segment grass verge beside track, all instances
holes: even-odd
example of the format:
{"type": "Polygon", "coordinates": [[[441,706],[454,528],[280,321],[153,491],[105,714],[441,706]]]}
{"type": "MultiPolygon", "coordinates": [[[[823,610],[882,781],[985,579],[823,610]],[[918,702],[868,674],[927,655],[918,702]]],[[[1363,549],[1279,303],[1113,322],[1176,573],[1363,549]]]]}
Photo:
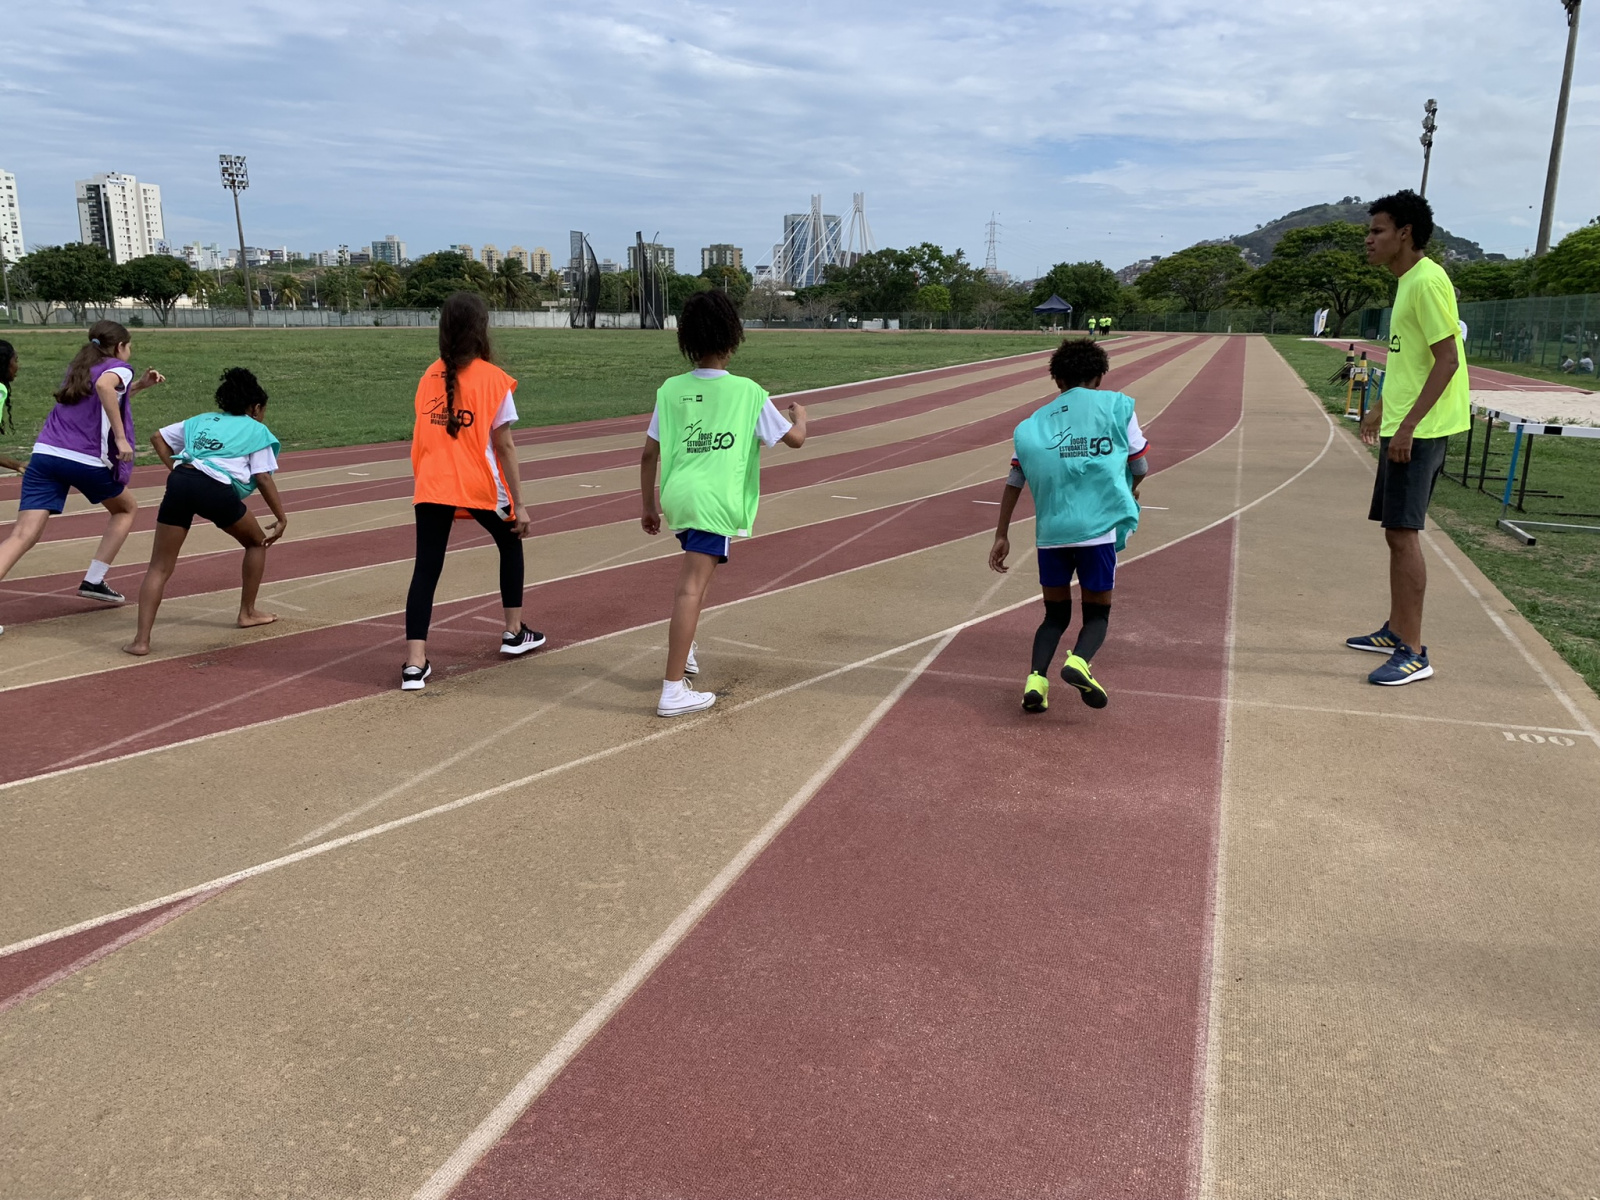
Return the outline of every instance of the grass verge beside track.
{"type": "MultiPolygon", "coordinates": [[[[218,376],[224,368],[240,364],[254,370],[271,396],[270,423],[286,448],[299,449],[401,440],[410,436],[415,381],[437,354],[437,332],[422,328],[186,331],[133,330],[135,365],[160,369],[169,382],[136,400],[142,459],[153,459],[146,439],[158,426],[210,409],[218,376]]],[[[649,412],[660,382],[685,368],[671,332],[500,329],[493,332],[498,360],[519,382],[520,425],[544,425],[649,412]]],[[[776,394],[1052,348],[1055,339],[1039,334],[949,334],[937,332],[817,333],[756,331],[739,352],[734,366],[776,394]]],[[[16,428],[0,441],[0,452],[26,455],[67,364],[81,342],[81,331],[12,330],[3,335],[17,347],[21,370],[12,391],[16,428]]]]}
{"type": "MultiPolygon", "coordinates": [[[[1525,547],[1495,527],[1501,510],[1501,499],[1441,478],[1429,514],[1586,681],[1600,694],[1600,535],[1585,533],[1560,534],[1540,530],[1537,546],[1525,547]]],[[[1540,437],[1529,485],[1564,495],[1560,502],[1528,500],[1532,519],[1562,519],[1540,516],[1540,509],[1600,512],[1600,440],[1540,437]]],[[[1327,382],[1343,361],[1344,349],[1302,341],[1298,337],[1279,335],[1269,340],[1332,412],[1344,412],[1345,386],[1327,382]]],[[[1452,471],[1461,463],[1464,438],[1452,439],[1450,461],[1452,471]]],[[[1350,504],[1364,508],[1368,498],[1352,496],[1350,504]]],[[[1562,378],[1552,373],[1523,372],[1537,378],[1562,378]]],[[[1510,371],[1515,365],[1494,362],[1493,369],[1510,371]]],[[[1503,474],[1506,460],[1501,455],[1498,468],[1503,474]]],[[[1374,553],[1379,553],[1379,541],[1374,537],[1374,553]]],[[[1509,437],[1500,445],[1509,450],[1509,437]]]]}

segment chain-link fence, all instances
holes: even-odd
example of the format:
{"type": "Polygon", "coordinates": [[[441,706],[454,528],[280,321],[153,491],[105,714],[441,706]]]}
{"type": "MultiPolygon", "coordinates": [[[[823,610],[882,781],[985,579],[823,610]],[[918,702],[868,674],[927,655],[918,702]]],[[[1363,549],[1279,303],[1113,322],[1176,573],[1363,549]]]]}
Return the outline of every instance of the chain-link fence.
{"type": "Polygon", "coordinates": [[[1460,305],[1460,317],[1468,326],[1467,351],[1470,356],[1559,368],[1569,359],[1576,365],[1586,354],[1593,357],[1600,346],[1600,294],[1587,294],[1468,303],[1460,305]]]}

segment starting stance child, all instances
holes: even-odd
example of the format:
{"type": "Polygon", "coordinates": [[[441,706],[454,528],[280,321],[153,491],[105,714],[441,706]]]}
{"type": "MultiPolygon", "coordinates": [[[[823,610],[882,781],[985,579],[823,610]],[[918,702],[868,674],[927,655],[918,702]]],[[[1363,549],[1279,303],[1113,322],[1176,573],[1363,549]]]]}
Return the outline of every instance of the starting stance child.
{"type": "Polygon", "coordinates": [[[545,634],[529,629],[522,621],[525,564],[521,542],[530,524],[523,510],[518,457],[511,429],[518,416],[513,397],[518,382],[493,363],[486,302],[476,292],[456,292],[440,308],[439,357],[424,373],[415,392],[412,460],[415,482],[416,557],[406,605],[407,656],[401,672],[401,690],[423,690],[432,671],[426,651],[435,591],[444,566],[451,531],[457,519],[472,518],[492,536],[499,552],[499,583],[505,623],[500,645],[501,655],[520,656],[545,644],[545,634]]]}
{"type": "MultiPolygon", "coordinates": [[[[18,371],[18,361],[14,347],[8,341],[0,340],[0,434],[10,432],[13,427],[9,397],[9,388],[18,371]]],[[[8,456],[0,455],[0,467],[20,473],[25,470],[24,464],[8,456]]]]}
{"type": "Polygon", "coordinates": [[[18,515],[8,538],[0,544],[0,580],[39,539],[50,516],[63,512],[69,490],[79,490],[91,503],[103,505],[111,516],[77,595],[109,604],[122,604],[126,598],[103,581],[132,527],[138,503],[126,489],[133,470],[135,432],[130,398],[142,390],[164,383],[164,377],[152,368],[136,381],[128,361],[132,340],[125,326],[111,321],[98,321],[90,328],[88,340],[74,356],[24,469],[18,515]]]}
{"type": "Polygon", "coordinates": [[[196,515],[205,518],[237,540],[244,549],[238,627],[246,628],[273,623],[277,616],[256,609],[256,600],[264,572],[267,548],[284,535],[287,521],[273,478],[280,444],[262,420],[269,397],[250,370],[235,367],[224,372],[215,396],[219,410],[161,428],[151,441],[169,474],[157,516],[151,560],[140,589],[136,637],[123,650],[138,657],[149,653],[151,631],[169,580],[196,515]],[[246,507],[243,499],[259,489],[276,520],[265,530],[246,507]]]}
{"type": "Polygon", "coordinates": [[[666,718],[709,709],[716,694],[696,692],[684,676],[698,673],[693,636],[717,565],[727,562],[732,536],[749,537],[759,502],[760,446],[780,442],[798,449],[806,438],[806,412],[801,405],[791,402],[786,420],[757,383],[726,370],[731,357],[744,338],[742,322],[724,291],[712,290],[691,295],[678,322],[678,347],[695,369],[667,380],[659,389],[641,460],[642,528],[650,535],[658,534],[665,518],[685,551],[678,577],[670,625],[667,662],[657,713],[666,718]],[[655,488],[659,464],[661,479],[659,507],[655,488]]]}
{"type": "Polygon", "coordinates": [[[1105,689],[1093,676],[1090,663],[1107,635],[1117,555],[1139,523],[1138,486],[1147,469],[1147,443],[1134,412],[1135,401],[1124,393],[1098,390],[1110,364],[1102,347],[1085,339],[1067,339],[1053,355],[1049,372],[1062,394],[1016,427],[1011,471],[1002,496],[997,532],[989,557],[991,570],[1007,572],[1009,525],[1024,483],[1030,489],[1036,512],[1036,544],[1045,615],[1034,638],[1031,671],[1025,683],[1021,707],[1028,712],[1043,712],[1048,708],[1049,668],[1072,616],[1070,584],[1077,573],[1084,618],[1075,646],[1060,669],[1062,678],[1077,689],[1088,706],[1103,709],[1109,700],[1105,689]]]}

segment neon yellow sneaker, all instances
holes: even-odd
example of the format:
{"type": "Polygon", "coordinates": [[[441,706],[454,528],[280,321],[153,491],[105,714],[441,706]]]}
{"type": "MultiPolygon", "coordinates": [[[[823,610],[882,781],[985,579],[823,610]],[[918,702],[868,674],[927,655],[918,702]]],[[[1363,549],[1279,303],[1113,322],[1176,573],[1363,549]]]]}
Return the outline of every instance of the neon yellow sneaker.
{"type": "Polygon", "coordinates": [[[1046,711],[1048,707],[1049,680],[1043,675],[1038,673],[1031,673],[1026,680],[1022,704],[1024,712],[1035,713],[1046,711]]]}
{"type": "Polygon", "coordinates": [[[1063,680],[1078,689],[1085,703],[1092,708],[1101,709],[1108,705],[1108,695],[1105,689],[1093,676],[1088,662],[1076,654],[1070,654],[1066,659],[1061,670],[1063,680]]]}

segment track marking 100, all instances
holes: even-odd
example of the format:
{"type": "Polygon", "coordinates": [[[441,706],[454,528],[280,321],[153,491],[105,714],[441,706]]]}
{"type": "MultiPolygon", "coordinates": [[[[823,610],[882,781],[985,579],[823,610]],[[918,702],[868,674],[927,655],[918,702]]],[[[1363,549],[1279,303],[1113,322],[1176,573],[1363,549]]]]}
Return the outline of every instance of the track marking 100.
{"type": "Polygon", "coordinates": [[[1573,738],[1561,735],[1543,735],[1536,733],[1525,732],[1519,733],[1503,730],[1502,735],[1507,742],[1520,742],[1532,745],[1551,745],[1565,747],[1574,747],[1577,743],[1573,738]]]}

